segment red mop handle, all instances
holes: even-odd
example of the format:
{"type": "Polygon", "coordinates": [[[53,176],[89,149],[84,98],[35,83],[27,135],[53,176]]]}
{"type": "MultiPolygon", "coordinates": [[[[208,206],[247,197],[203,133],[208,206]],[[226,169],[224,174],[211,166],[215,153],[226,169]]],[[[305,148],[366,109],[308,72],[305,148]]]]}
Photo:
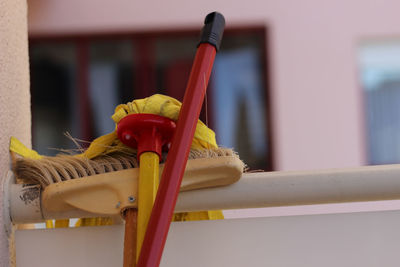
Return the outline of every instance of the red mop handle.
{"type": "Polygon", "coordinates": [[[175,133],[163,172],[156,198],[146,232],[137,266],[140,267],[158,267],[161,260],[163,250],[172,218],[184,171],[204,98],[205,93],[211,72],[216,52],[219,48],[225,22],[224,17],[220,14],[215,12],[208,15],[205,20],[205,25],[202,31],[201,39],[196,54],[186,90],[175,133]]]}

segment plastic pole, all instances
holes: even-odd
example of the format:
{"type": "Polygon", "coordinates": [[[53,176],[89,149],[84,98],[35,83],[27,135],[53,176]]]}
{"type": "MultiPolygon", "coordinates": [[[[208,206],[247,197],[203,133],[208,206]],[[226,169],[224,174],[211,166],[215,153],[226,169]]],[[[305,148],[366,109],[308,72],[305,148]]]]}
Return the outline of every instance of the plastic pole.
{"type": "Polygon", "coordinates": [[[137,243],[136,260],[138,260],[140,253],[146,230],[148,222],[150,217],[153,204],[155,200],[159,183],[159,157],[157,153],[151,152],[145,152],[140,155],[139,181],[138,202],[138,212],[137,235],[137,243]]]}
{"type": "Polygon", "coordinates": [[[185,94],[176,130],[163,172],[158,191],[151,215],[137,266],[140,267],[155,267],[159,266],[163,250],[172,218],[179,190],[196,127],[212,68],[215,56],[220,43],[225,22],[221,14],[215,12],[208,15],[206,18],[199,46],[194,61],[185,94]]]}

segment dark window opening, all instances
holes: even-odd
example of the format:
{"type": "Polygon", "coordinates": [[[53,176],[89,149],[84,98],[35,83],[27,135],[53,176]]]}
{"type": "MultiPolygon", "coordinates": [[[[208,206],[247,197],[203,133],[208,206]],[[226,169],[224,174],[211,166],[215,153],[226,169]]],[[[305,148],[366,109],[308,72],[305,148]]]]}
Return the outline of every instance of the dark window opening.
{"type": "MultiPolygon", "coordinates": [[[[30,52],[33,130],[33,147],[42,154],[54,155],[60,152],[50,148],[73,149],[77,147],[63,133],[68,132],[74,137],[88,141],[114,130],[114,124],[110,117],[118,104],[149,96],[155,93],[166,94],[182,101],[195,53],[198,36],[198,30],[136,33],[127,33],[111,35],[96,35],[53,37],[30,37],[30,52]]],[[[229,29],[225,31],[221,49],[217,55],[201,116],[202,120],[216,132],[217,143],[221,146],[234,148],[251,169],[273,170],[272,154],[271,113],[269,98],[267,44],[267,32],[265,27],[249,27],[237,29],[229,29]]]]}

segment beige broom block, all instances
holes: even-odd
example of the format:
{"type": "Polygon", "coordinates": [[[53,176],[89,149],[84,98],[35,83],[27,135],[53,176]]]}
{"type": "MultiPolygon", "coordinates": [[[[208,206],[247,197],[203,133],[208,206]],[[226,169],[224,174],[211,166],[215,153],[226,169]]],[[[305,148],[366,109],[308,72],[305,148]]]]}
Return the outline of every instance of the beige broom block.
{"type": "MultiPolygon", "coordinates": [[[[19,179],[36,183],[36,185],[9,184],[9,195],[10,215],[14,223],[28,223],[39,222],[49,219],[58,219],[92,217],[109,217],[118,218],[127,208],[133,208],[137,206],[137,182],[139,174],[138,168],[131,168],[137,166],[130,156],[113,156],[96,162],[68,157],[61,157],[45,158],[42,162],[29,160],[23,160],[17,163],[15,169],[19,179]]],[[[227,185],[234,183],[241,177],[245,165],[231,149],[215,149],[217,150],[193,151],[187,165],[181,191],[185,191],[227,185]]],[[[160,164],[160,174],[164,165],[160,164]]]]}

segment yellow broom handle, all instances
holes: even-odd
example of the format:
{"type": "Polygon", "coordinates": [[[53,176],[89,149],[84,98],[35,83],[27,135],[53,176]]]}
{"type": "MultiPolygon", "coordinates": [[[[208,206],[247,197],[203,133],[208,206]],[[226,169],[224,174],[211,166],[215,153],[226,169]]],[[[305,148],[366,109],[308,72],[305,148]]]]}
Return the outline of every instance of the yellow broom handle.
{"type": "Polygon", "coordinates": [[[144,238],[148,223],[156,196],[159,183],[159,157],[157,153],[151,152],[145,152],[140,155],[139,179],[138,196],[138,212],[137,235],[137,249],[136,254],[138,259],[144,238]]]}
{"type": "MultiPolygon", "coordinates": [[[[133,252],[131,246],[136,247],[136,255],[140,255],[141,250],[145,234],[152,210],[153,204],[156,198],[159,181],[159,158],[162,154],[162,149],[166,144],[170,143],[174,133],[175,123],[170,119],[158,115],[142,113],[144,114],[131,114],[124,117],[118,122],[117,133],[119,140],[129,147],[137,148],[140,163],[139,174],[137,218],[137,233],[132,233],[129,228],[131,223],[126,224],[124,252],[124,263],[127,267],[133,264],[132,259],[139,258],[133,256],[133,252]],[[132,240],[136,240],[136,245],[133,244],[132,240]],[[134,234],[136,234],[136,238],[133,238],[134,234]]],[[[131,216],[131,220],[135,220],[136,216],[131,216]]]]}

